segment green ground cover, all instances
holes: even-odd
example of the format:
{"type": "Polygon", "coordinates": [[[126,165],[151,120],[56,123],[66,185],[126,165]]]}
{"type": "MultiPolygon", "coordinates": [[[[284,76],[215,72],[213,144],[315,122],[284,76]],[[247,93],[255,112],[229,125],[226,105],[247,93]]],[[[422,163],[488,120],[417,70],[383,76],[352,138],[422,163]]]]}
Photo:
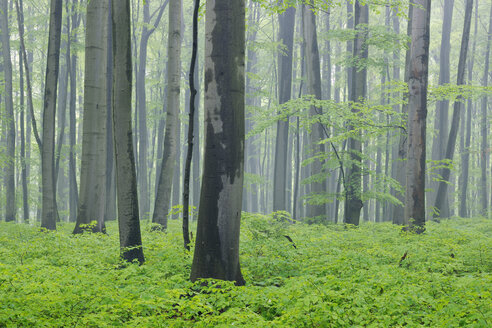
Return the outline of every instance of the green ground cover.
{"type": "Polygon", "coordinates": [[[405,233],[388,223],[365,223],[358,229],[345,229],[339,225],[288,225],[267,217],[245,213],[242,222],[241,247],[241,267],[248,285],[238,288],[229,283],[209,280],[194,284],[188,281],[193,254],[183,251],[179,222],[171,221],[169,233],[150,232],[149,223],[143,222],[143,239],[147,263],[141,266],[135,264],[122,267],[118,261],[118,244],[117,227],[114,221],[108,224],[108,235],[90,234],[71,236],[72,225],[62,224],[58,232],[46,233],[28,225],[0,223],[0,327],[312,327],[492,327],[492,222],[484,219],[456,219],[428,224],[426,233],[420,236],[405,233]],[[290,236],[296,247],[287,239],[285,235],[290,236]]]}

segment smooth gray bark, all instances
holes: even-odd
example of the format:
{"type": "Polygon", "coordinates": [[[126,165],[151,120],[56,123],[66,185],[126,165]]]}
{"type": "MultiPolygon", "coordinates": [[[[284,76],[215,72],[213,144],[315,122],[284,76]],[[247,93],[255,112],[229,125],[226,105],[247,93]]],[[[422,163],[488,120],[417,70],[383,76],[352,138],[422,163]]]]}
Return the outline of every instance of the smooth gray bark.
{"type": "Polygon", "coordinates": [[[84,226],[96,220],[96,225],[90,228],[94,232],[106,232],[104,223],[106,202],[106,171],[107,149],[107,118],[108,114],[107,101],[107,68],[108,60],[107,56],[108,46],[107,38],[108,30],[107,20],[109,7],[109,0],[101,0],[97,1],[90,1],[87,6],[85,48],[84,101],[83,124],[82,156],[79,198],[77,220],[74,233],[80,233],[84,231],[84,226]]]}

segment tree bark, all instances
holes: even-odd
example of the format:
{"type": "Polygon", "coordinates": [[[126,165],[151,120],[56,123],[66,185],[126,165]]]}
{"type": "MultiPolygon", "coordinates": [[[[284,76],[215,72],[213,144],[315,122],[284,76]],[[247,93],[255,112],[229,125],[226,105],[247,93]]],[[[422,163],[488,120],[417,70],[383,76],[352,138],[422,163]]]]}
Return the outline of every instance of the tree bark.
{"type": "Polygon", "coordinates": [[[425,228],[425,173],[426,151],[426,126],[429,47],[430,30],[429,28],[431,4],[431,0],[413,0],[414,5],[412,12],[411,44],[410,51],[408,85],[409,90],[408,99],[408,119],[407,123],[408,141],[406,171],[406,189],[404,221],[405,225],[410,229],[417,232],[423,232],[425,228]]]}
{"type": "Polygon", "coordinates": [[[111,6],[112,14],[113,64],[113,90],[112,94],[113,102],[113,133],[114,137],[118,212],[118,220],[120,241],[121,257],[128,262],[136,260],[140,263],[144,263],[144,257],[141,238],[138,203],[137,188],[131,119],[132,87],[132,64],[130,20],[130,1],[112,0],[111,6]]]}
{"type": "Polygon", "coordinates": [[[242,276],[239,263],[239,239],[243,184],[244,154],[244,93],[245,89],[244,80],[245,8],[243,0],[212,0],[207,2],[206,12],[205,53],[205,144],[204,167],[196,243],[191,273],[191,281],[201,278],[211,278],[235,281],[237,285],[243,285],[245,282],[242,276]]]}
{"type": "Polygon", "coordinates": [[[55,124],[56,110],[57,86],[59,67],[61,33],[62,7],[62,0],[51,0],[50,11],[50,19],[49,36],[47,60],[43,112],[42,152],[42,204],[41,227],[50,230],[55,230],[58,216],[57,212],[56,199],[55,167],[55,124]]]}
{"type": "Polygon", "coordinates": [[[166,125],[164,140],[164,151],[161,169],[159,177],[152,222],[160,225],[162,229],[166,229],[168,216],[170,208],[171,193],[176,162],[177,150],[179,142],[176,135],[179,122],[180,94],[180,85],[181,63],[180,57],[181,51],[181,0],[170,0],[169,9],[169,25],[168,48],[167,79],[167,113],[165,125],[166,125]]]}
{"type": "MultiPolygon", "coordinates": [[[[458,68],[457,81],[457,85],[463,85],[464,83],[465,72],[469,38],[473,4],[473,0],[467,0],[466,2],[465,17],[458,68]]],[[[449,136],[447,140],[445,159],[453,161],[454,154],[459,125],[460,115],[461,117],[460,111],[462,104],[462,97],[460,94],[454,104],[453,114],[449,136]]],[[[442,180],[439,185],[434,206],[435,207],[433,217],[441,217],[443,208],[444,208],[448,185],[451,171],[448,166],[442,169],[442,180]]]]}

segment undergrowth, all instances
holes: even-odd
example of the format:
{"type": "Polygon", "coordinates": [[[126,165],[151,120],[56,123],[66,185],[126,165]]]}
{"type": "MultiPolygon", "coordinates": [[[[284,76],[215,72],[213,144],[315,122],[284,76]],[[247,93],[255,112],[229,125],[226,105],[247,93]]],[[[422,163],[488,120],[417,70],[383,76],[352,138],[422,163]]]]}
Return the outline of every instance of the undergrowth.
{"type": "Polygon", "coordinates": [[[426,232],[421,235],[408,234],[388,223],[364,223],[358,228],[345,228],[340,225],[318,225],[290,224],[280,218],[243,213],[241,244],[241,268],[248,285],[239,288],[228,282],[209,280],[193,283],[188,280],[193,254],[183,250],[179,221],[171,221],[168,233],[151,231],[149,222],[143,223],[143,238],[146,263],[141,266],[134,264],[122,266],[118,259],[118,239],[116,222],[107,223],[108,235],[86,233],[76,236],[71,235],[72,224],[62,224],[57,232],[42,232],[36,227],[18,224],[0,223],[0,327],[326,327],[492,327],[492,223],[484,219],[456,219],[428,223],[426,232]]]}

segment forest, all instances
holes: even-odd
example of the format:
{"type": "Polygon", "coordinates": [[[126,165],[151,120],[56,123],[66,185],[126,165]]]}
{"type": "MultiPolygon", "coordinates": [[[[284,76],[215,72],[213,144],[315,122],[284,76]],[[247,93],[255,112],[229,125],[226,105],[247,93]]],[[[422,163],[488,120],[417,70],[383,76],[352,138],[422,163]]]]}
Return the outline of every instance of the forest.
{"type": "Polygon", "coordinates": [[[0,0],[0,327],[492,327],[492,101],[491,47],[492,43],[492,2],[485,0],[0,0]]]}

